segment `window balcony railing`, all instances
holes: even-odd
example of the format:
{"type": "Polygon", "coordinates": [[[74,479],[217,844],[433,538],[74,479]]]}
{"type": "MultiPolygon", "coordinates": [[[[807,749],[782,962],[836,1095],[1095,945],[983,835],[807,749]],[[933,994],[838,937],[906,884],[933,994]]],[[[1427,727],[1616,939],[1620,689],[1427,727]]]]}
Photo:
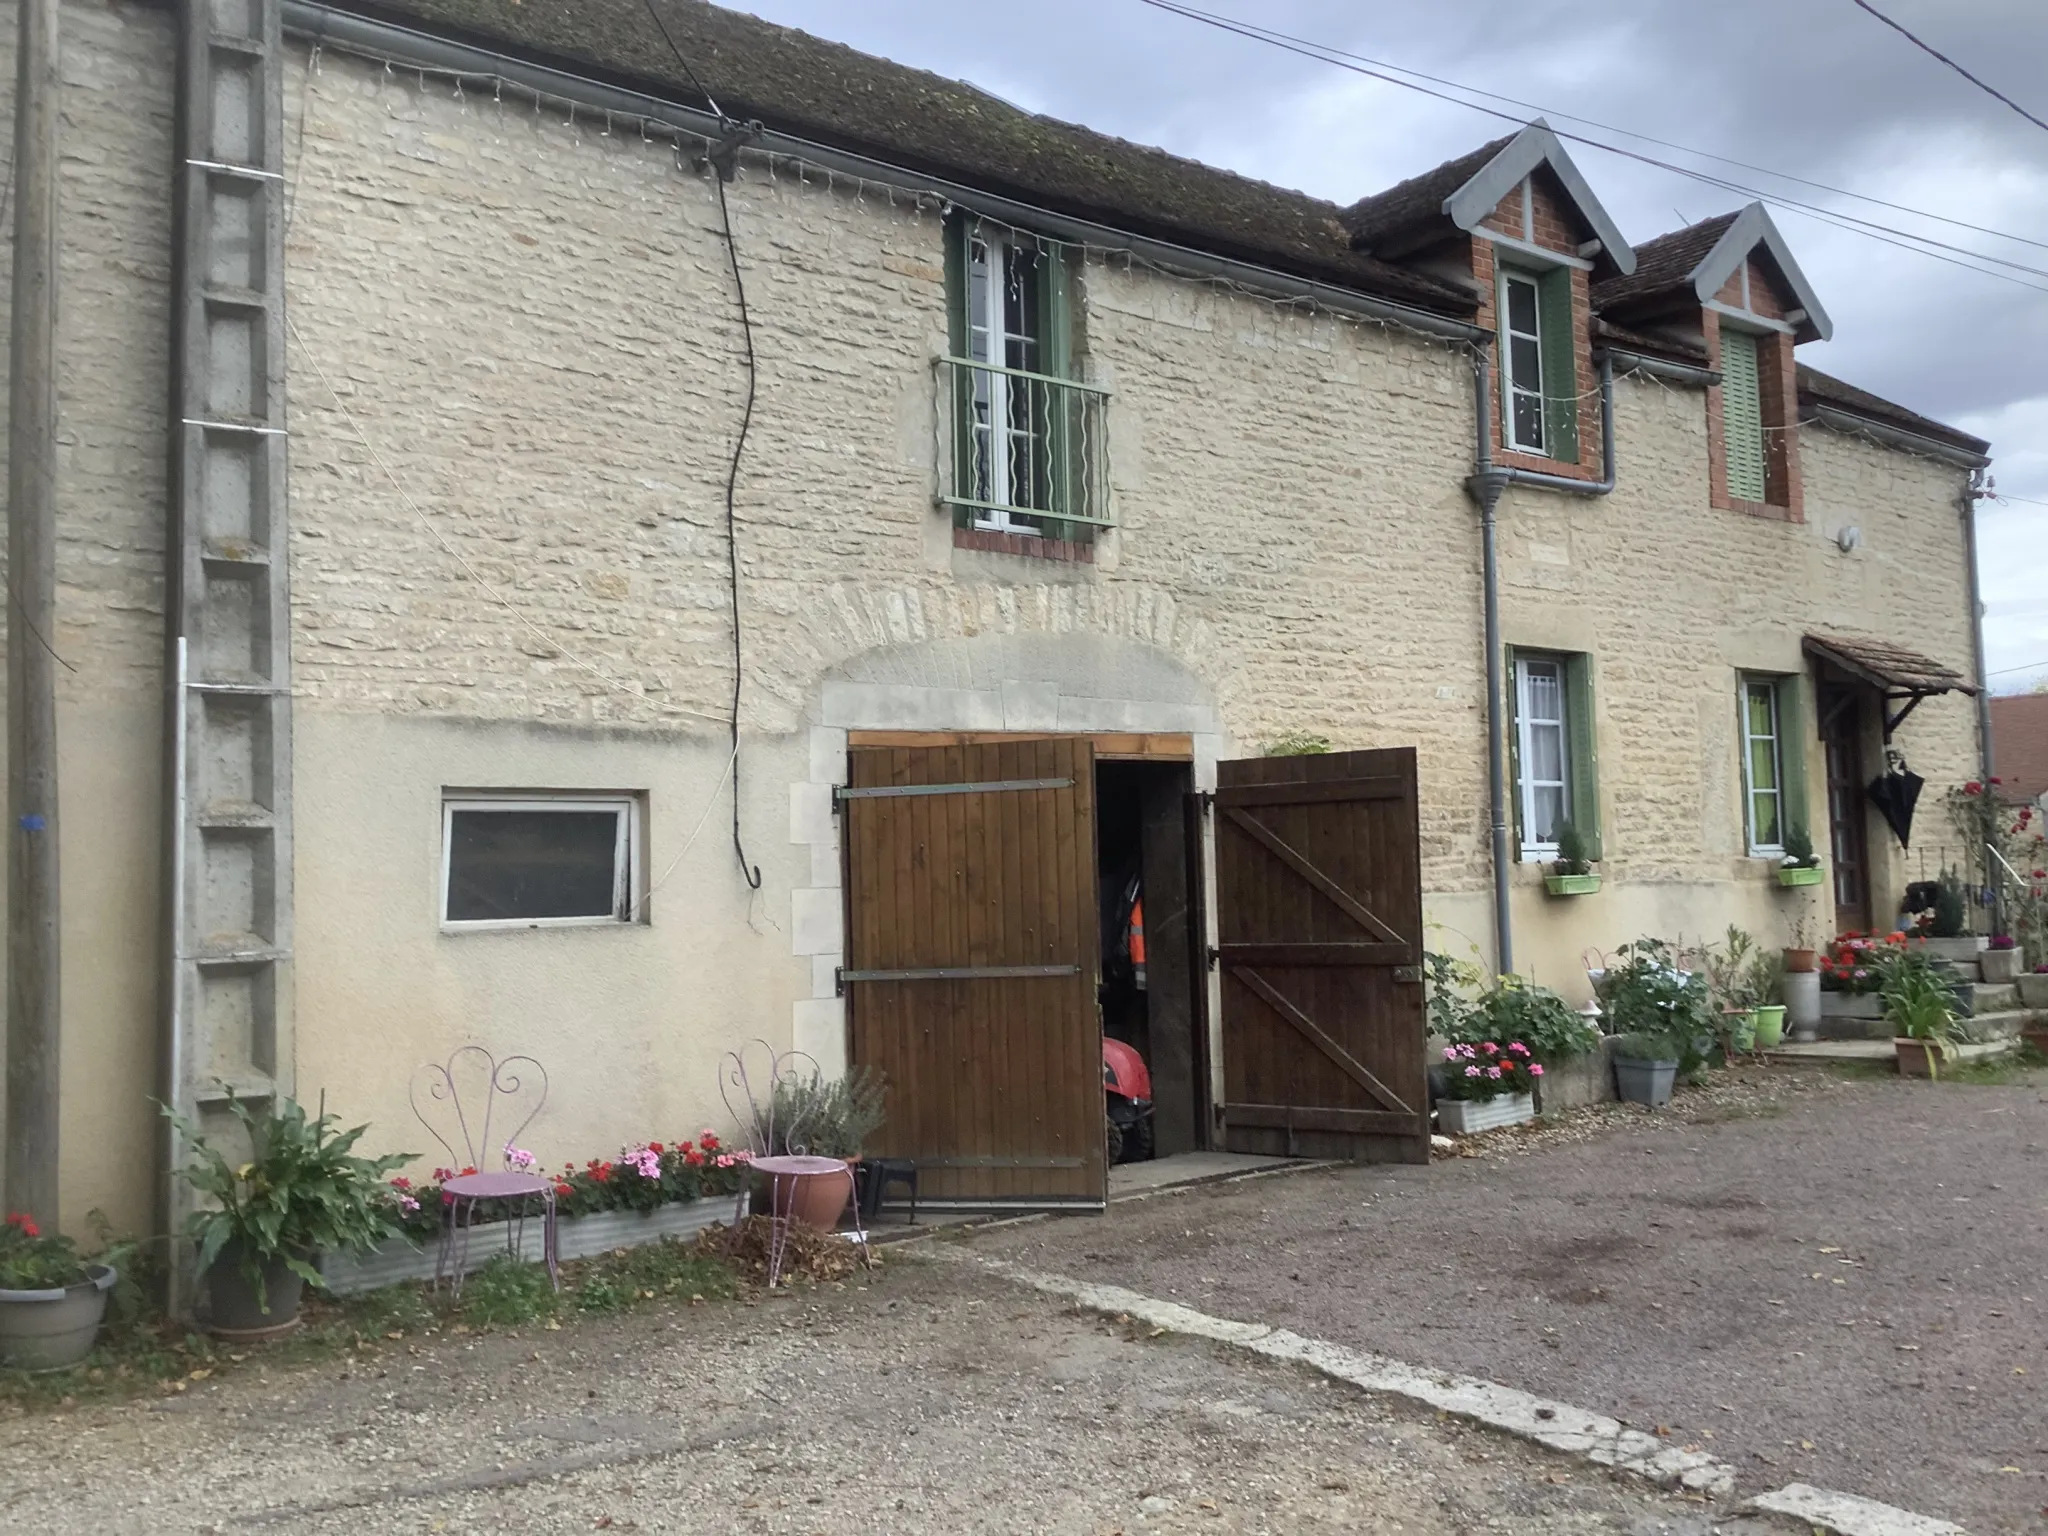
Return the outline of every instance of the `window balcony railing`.
{"type": "Polygon", "coordinates": [[[1086,538],[1090,529],[1112,526],[1107,431],[1108,390],[1096,385],[948,355],[939,359],[941,502],[964,513],[971,527],[1059,538],[1086,538]]]}

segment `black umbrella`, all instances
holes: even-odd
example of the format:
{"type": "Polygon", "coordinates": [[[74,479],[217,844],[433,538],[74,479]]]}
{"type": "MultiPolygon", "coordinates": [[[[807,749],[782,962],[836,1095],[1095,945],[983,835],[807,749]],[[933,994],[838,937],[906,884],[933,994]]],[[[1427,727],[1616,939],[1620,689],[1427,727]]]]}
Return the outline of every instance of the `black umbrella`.
{"type": "Polygon", "coordinates": [[[1924,778],[1912,772],[1901,758],[1894,757],[1890,768],[1871,782],[1867,789],[1868,797],[1879,809],[1905,850],[1908,846],[1914,810],[1925,782],[1924,778]]]}

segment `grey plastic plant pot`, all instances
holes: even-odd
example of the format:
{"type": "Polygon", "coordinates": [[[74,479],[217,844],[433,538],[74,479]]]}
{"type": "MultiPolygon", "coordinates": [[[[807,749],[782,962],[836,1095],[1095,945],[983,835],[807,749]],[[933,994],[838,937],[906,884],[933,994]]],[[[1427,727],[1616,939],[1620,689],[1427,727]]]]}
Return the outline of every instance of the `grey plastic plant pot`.
{"type": "Polygon", "coordinates": [[[0,1290],[0,1365],[29,1372],[52,1371],[74,1366],[89,1356],[105,1313],[107,1293],[116,1280],[116,1271],[106,1265],[89,1265],[87,1280],[69,1287],[44,1290],[0,1290]]]}
{"type": "Polygon", "coordinates": [[[1650,1061],[1616,1055],[1613,1060],[1618,1095],[1623,1101],[1655,1107],[1667,1104],[1672,1097],[1678,1064],[1676,1059],[1650,1061]]]}
{"type": "Polygon", "coordinates": [[[206,1274],[210,1312],[207,1331],[223,1339],[256,1341],[279,1336],[297,1327],[304,1280],[280,1258],[269,1259],[261,1266],[264,1283],[262,1299],[241,1270],[239,1249],[231,1243],[223,1248],[206,1274]]]}

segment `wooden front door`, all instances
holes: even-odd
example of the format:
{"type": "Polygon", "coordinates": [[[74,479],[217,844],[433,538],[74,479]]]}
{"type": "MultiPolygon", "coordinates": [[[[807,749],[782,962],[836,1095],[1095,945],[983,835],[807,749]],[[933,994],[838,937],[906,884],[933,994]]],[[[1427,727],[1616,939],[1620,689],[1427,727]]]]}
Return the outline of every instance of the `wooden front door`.
{"type": "Polygon", "coordinates": [[[1828,807],[1829,845],[1837,932],[1865,932],[1871,928],[1868,871],[1866,781],[1861,740],[1863,723],[1858,690],[1849,685],[1823,684],[1818,695],[1821,737],[1825,760],[1828,807]]]}
{"type": "Polygon", "coordinates": [[[1217,882],[1225,1148],[1232,1151],[1414,1162],[1428,1161],[1416,754],[1399,749],[1220,763],[1213,824],[1217,882]]]}
{"type": "Polygon", "coordinates": [[[1083,738],[940,747],[854,748],[841,803],[848,889],[848,930],[842,984],[847,999],[852,1062],[879,1070],[887,1082],[887,1121],[867,1150],[917,1160],[922,1201],[983,1205],[1100,1205],[1106,1197],[1105,1114],[1097,992],[1099,962],[1092,746],[1083,738]]]}

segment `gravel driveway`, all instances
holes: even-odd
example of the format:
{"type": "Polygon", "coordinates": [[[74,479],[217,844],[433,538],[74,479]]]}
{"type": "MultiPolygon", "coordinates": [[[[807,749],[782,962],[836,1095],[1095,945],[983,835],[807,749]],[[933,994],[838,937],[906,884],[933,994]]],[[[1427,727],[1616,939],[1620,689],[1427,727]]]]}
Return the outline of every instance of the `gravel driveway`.
{"type": "Polygon", "coordinates": [[[1799,1479],[1958,1521],[1975,1533],[2048,1531],[2048,1088],[1841,1080],[1797,1069],[1749,1072],[1700,1113],[1611,1112],[1607,1132],[1504,1136],[1490,1155],[1401,1168],[1356,1168],[1202,1188],[1115,1208],[1107,1221],[1075,1219],[987,1232],[976,1246],[1048,1270],[1113,1283],[1235,1319],[1268,1322],[1408,1361],[1472,1373],[1675,1433],[1736,1463],[1744,1494],[1799,1479]]]}
{"type": "Polygon", "coordinates": [[[1499,1530],[1543,1536],[1693,1536],[1766,1529],[1756,1521],[1712,1521],[1702,1505],[1331,1384],[1314,1374],[1077,1314],[963,1266],[899,1261],[877,1283],[758,1304],[662,1310],[547,1332],[401,1340],[351,1364],[197,1382],[180,1396],[0,1422],[0,1530],[31,1532],[789,1532],[1215,1533],[1443,1533],[1499,1530]]]}

